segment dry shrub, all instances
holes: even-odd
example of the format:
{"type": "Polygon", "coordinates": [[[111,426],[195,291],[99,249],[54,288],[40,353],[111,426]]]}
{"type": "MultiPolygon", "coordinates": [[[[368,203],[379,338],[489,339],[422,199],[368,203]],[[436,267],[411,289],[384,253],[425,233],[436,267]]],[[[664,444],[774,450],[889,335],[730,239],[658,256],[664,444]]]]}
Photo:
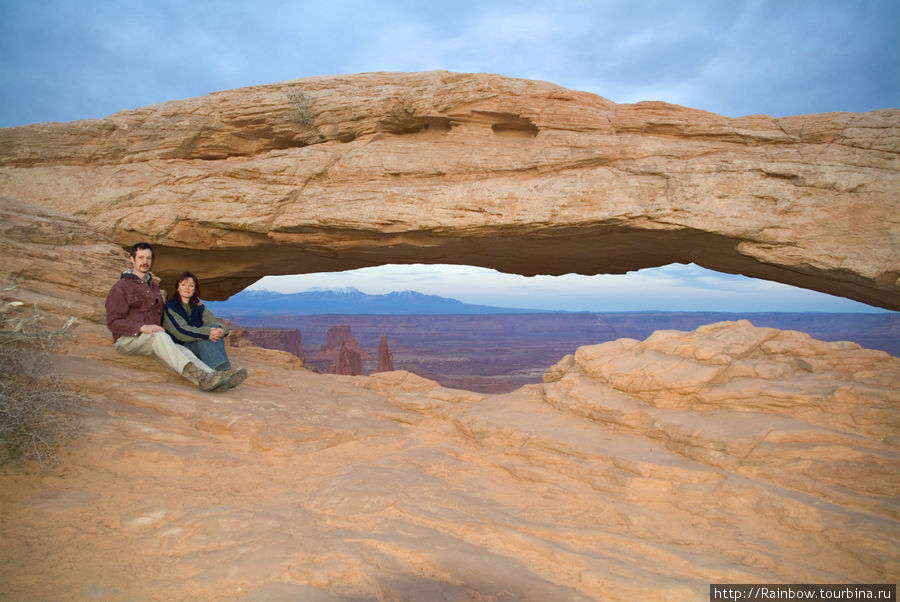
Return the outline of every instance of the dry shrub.
{"type": "MultiPolygon", "coordinates": [[[[0,464],[12,461],[23,463],[34,459],[43,467],[58,465],[56,453],[57,446],[74,436],[83,422],[78,412],[87,400],[79,394],[66,389],[59,380],[51,375],[48,351],[60,336],[64,336],[73,320],[60,329],[52,331],[41,330],[35,325],[42,319],[36,305],[32,316],[21,318],[12,317],[20,303],[0,303],[0,319],[3,323],[0,329],[0,464]]],[[[13,286],[0,292],[8,292],[13,286]]]]}

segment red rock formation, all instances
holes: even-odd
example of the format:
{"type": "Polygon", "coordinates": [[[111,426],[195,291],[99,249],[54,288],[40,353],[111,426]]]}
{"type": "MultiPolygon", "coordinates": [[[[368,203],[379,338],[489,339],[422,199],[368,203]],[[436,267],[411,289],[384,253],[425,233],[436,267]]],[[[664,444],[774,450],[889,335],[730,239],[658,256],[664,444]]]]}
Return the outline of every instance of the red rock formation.
{"type": "Polygon", "coordinates": [[[337,360],[328,369],[328,374],[335,374],[355,376],[362,374],[362,365],[360,352],[348,348],[346,343],[342,342],[338,352],[337,360]]]}
{"type": "Polygon", "coordinates": [[[225,338],[227,346],[236,347],[253,346],[284,351],[290,353],[303,360],[304,356],[301,331],[296,329],[257,328],[236,326],[229,324],[229,336],[225,338]]]}
{"type": "Polygon", "coordinates": [[[330,328],[327,332],[326,337],[326,341],[312,359],[314,361],[325,361],[338,362],[340,350],[342,345],[346,345],[348,350],[358,353],[361,360],[367,360],[371,358],[360,346],[352,334],[350,325],[337,325],[330,328]]]}
{"type": "Polygon", "coordinates": [[[374,372],[385,372],[394,370],[393,361],[393,355],[388,346],[386,334],[382,334],[378,348],[377,367],[374,372]]]}

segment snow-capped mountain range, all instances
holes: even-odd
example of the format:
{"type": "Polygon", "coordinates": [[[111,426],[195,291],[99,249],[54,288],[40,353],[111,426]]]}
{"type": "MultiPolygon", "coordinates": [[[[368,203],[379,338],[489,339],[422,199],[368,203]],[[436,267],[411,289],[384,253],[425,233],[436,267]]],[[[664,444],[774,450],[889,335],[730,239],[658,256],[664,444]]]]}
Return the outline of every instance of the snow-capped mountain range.
{"type": "Polygon", "coordinates": [[[364,293],[355,288],[325,289],[316,287],[303,292],[286,294],[265,290],[242,291],[224,302],[205,302],[213,313],[235,318],[245,315],[311,315],[334,314],[363,315],[498,314],[535,313],[555,313],[544,310],[517,308],[506,308],[467,304],[452,298],[424,294],[410,290],[373,295],[364,293]]]}

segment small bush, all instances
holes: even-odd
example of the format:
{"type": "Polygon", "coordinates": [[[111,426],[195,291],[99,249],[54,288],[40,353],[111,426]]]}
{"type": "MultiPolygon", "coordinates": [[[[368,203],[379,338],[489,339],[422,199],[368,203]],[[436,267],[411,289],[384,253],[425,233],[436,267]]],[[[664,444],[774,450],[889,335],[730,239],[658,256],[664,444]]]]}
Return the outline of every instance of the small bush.
{"type": "Polygon", "coordinates": [[[87,400],[79,394],[68,390],[50,373],[49,348],[67,331],[73,320],[69,321],[63,328],[53,331],[41,331],[35,326],[41,318],[36,305],[32,316],[22,319],[9,316],[21,303],[0,303],[0,404],[0,464],[12,461],[24,463],[36,459],[42,467],[55,466],[58,462],[56,451],[58,445],[74,436],[80,429],[82,420],[78,412],[87,400]]]}
{"type": "Polygon", "coordinates": [[[306,128],[312,128],[314,121],[312,115],[312,102],[305,94],[298,90],[292,90],[286,94],[291,108],[290,113],[290,117],[297,123],[306,128]]]}

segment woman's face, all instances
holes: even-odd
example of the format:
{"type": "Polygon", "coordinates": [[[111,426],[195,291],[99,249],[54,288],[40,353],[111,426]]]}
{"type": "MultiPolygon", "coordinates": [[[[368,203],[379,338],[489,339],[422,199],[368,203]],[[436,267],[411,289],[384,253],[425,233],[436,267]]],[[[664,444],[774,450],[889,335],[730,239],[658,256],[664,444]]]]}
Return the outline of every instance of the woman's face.
{"type": "Polygon", "coordinates": [[[178,287],[178,292],[181,298],[182,302],[187,303],[193,295],[196,289],[195,283],[192,278],[186,278],[179,282],[178,287]]]}

